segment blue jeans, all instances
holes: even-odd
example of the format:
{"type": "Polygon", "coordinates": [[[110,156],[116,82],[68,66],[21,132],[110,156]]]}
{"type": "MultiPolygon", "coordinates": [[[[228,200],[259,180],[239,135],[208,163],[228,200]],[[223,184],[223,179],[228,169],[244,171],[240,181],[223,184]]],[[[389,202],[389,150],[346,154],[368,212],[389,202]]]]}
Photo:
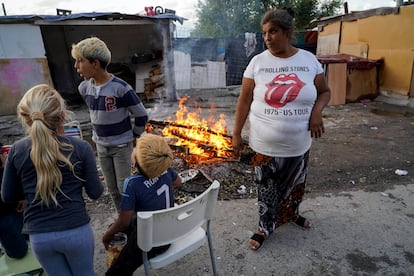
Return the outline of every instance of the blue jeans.
{"type": "Polygon", "coordinates": [[[19,259],[24,257],[28,250],[28,246],[24,236],[22,233],[22,228],[23,222],[22,213],[12,212],[10,214],[4,215],[0,217],[0,242],[7,255],[11,258],[19,259]]]}
{"type": "Polygon", "coordinates": [[[125,178],[131,176],[132,169],[131,168],[131,155],[133,147],[132,142],[124,144],[123,146],[104,146],[96,144],[98,158],[108,191],[110,194],[118,211],[120,210],[121,194],[125,178]]]}
{"type": "Polygon", "coordinates": [[[30,240],[32,249],[37,259],[46,272],[48,276],[71,276],[75,275],[84,276],[94,276],[94,267],[93,263],[94,255],[94,238],[91,225],[87,223],[86,225],[65,231],[51,232],[46,233],[30,234],[30,240]]]}

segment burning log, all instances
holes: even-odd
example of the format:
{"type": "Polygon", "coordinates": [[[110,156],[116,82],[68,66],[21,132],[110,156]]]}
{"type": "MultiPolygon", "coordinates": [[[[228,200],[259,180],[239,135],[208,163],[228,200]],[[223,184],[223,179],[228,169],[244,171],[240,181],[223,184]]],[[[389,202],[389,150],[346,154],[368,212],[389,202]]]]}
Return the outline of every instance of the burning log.
{"type": "MultiPolygon", "coordinates": [[[[206,151],[214,152],[215,153],[214,156],[218,157],[217,154],[218,149],[215,147],[211,145],[206,144],[199,141],[190,137],[185,136],[184,134],[178,132],[178,131],[174,131],[171,133],[179,138],[184,139],[188,141],[192,142],[196,144],[198,148],[200,148],[206,151]]],[[[220,149],[220,151],[231,153],[233,153],[233,150],[231,149],[220,149]]]]}
{"type": "Polygon", "coordinates": [[[188,97],[184,97],[180,99],[179,108],[176,113],[176,121],[163,121],[149,120],[146,126],[146,132],[157,134],[170,139],[168,143],[170,144],[172,149],[186,155],[184,158],[188,163],[197,163],[210,161],[217,158],[228,160],[232,159],[234,161],[235,156],[232,147],[232,138],[228,133],[225,120],[224,115],[220,113],[220,119],[216,121],[211,113],[208,120],[202,118],[195,112],[188,112],[184,104],[188,97]]]}
{"type": "Polygon", "coordinates": [[[162,136],[165,128],[168,128],[168,137],[167,142],[174,151],[185,155],[187,160],[193,163],[212,161],[218,159],[230,161],[240,161],[240,158],[235,158],[234,152],[231,146],[231,135],[219,133],[218,132],[198,126],[184,125],[170,121],[163,121],[149,120],[146,128],[147,132],[155,133],[162,136]],[[226,143],[217,145],[214,143],[210,143],[214,136],[220,137],[226,143]],[[198,140],[196,135],[192,132],[194,132],[203,136],[204,140],[198,140]],[[193,155],[199,155],[196,157],[193,155]]]}
{"type": "Polygon", "coordinates": [[[189,155],[190,153],[190,149],[187,147],[183,145],[179,145],[169,144],[170,148],[175,151],[181,153],[186,154],[184,155],[189,155]]]}
{"type": "Polygon", "coordinates": [[[157,126],[164,127],[171,126],[180,128],[191,129],[197,130],[209,133],[214,135],[223,136],[223,137],[231,139],[233,137],[229,135],[224,133],[219,133],[210,129],[206,129],[198,126],[189,126],[180,124],[170,121],[161,121],[149,120],[148,123],[157,126]]]}

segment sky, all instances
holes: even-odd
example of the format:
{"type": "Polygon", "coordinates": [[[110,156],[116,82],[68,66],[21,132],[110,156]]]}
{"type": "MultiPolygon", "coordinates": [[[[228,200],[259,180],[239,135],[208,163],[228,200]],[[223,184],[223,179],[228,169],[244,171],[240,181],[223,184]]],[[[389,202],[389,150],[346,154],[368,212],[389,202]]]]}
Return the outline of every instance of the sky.
{"type": "MultiPolygon", "coordinates": [[[[48,15],[56,15],[56,8],[70,10],[74,13],[93,12],[117,12],[129,14],[136,14],[144,11],[145,6],[160,6],[164,8],[175,10],[177,15],[187,19],[182,26],[177,22],[177,32],[189,32],[193,27],[196,21],[196,7],[199,0],[160,0],[156,1],[144,0],[133,1],[129,0],[118,0],[114,1],[104,0],[0,0],[4,5],[7,15],[25,15],[29,14],[48,15]]],[[[349,12],[358,11],[382,7],[395,7],[395,0],[348,0],[348,8],[349,12]]],[[[2,9],[0,15],[4,15],[2,9]]]]}

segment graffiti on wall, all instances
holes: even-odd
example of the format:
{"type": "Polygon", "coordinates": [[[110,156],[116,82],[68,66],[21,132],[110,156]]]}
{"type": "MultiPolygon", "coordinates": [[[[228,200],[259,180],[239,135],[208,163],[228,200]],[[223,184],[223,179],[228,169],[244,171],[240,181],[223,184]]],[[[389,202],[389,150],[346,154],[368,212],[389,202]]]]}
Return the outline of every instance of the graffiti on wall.
{"type": "Polygon", "coordinates": [[[52,82],[48,66],[46,59],[36,58],[34,59],[0,59],[0,98],[3,99],[0,104],[0,115],[14,114],[18,103],[23,94],[30,88],[35,85],[43,83],[50,84],[51,86],[52,82]]]}

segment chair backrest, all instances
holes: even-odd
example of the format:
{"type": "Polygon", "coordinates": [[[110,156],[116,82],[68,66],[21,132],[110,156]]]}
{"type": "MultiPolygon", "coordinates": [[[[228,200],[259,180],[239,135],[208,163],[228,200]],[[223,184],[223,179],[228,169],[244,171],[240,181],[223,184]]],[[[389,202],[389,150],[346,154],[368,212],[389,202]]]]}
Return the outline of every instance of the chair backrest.
{"type": "Polygon", "coordinates": [[[154,211],[137,212],[137,236],[138,246],[144,251],[148,251],[153,247],[170,244],[191,232],[205,223],[213,217],[214,207],[216,203],[220,184],[216,179],[206,191],[190,201],[181,205],[166,209],[154,211]]]}
{"type": "Polygon", "coordinates": [[[27,254],[21,259],[14,259],[9,257],[5,254],[0,257],[0,276],[12,276],[21,275],[19,276],[28,275],[43,275],[43,269],[35,257],[35,256],[31,249],[30,243],[28,241],[29,248],[27,254]]]}
{"type": "Polygon", "coordinates": [[[64,134],[67,136],[75,137],[81,139],[83,139],[83,136],[79,121],[70,121],[72,122],[65,123],[64,126],[64,134]]]}

